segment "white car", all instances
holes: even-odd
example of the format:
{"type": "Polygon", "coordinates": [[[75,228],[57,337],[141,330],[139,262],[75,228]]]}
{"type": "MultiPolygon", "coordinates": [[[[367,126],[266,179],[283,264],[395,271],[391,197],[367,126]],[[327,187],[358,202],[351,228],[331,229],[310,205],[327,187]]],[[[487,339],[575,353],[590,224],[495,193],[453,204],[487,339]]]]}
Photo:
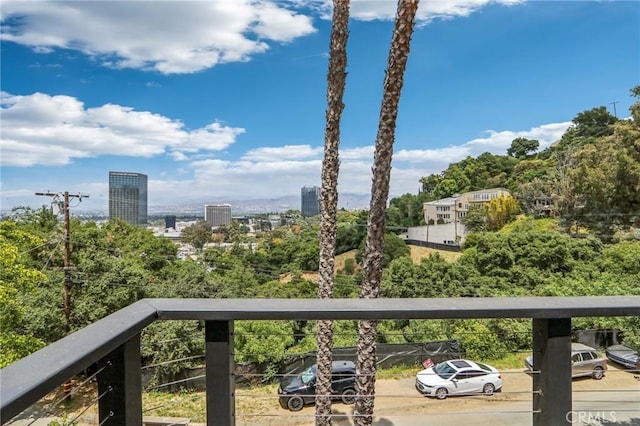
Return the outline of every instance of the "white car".
{"type": "Polygon", "coordinates": [[[427,396],[443,399],[450,395],[467,395],[480,393],[490,395],[501,390],[503,383],[500,374],[497,369],[489,365],[464,359],[456,359],[442,362],[427,368],[419,372],[416,377],[416,389],[427,396]]]}

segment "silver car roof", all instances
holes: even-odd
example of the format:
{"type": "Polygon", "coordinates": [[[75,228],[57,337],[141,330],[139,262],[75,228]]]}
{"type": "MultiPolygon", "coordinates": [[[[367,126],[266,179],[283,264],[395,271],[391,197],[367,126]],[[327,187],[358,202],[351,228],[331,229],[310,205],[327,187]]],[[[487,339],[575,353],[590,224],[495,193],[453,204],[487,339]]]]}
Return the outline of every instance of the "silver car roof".
{"type": "Polygon", "coordinates": [[[575,342],[571,344],[571,348],[572,352],[587,351],[591,351],[596,352],[596,349],[594,348],[581,343],[575,343],[575,342]]]}

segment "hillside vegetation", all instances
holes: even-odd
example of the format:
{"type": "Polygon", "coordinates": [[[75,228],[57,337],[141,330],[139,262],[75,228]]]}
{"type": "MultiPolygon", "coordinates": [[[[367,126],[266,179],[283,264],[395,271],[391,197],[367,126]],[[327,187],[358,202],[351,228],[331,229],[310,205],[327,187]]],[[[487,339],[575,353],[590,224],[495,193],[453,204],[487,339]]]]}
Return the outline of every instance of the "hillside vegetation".
{"type": "MultiPolygon", "coordinates": [[[[618,120],[599,107],[577,115],[573,125],[556,145],[536,154],[533,141],[515,140],[507,156],[484,154],[452,165],[441,174],[424,177],[422,193],[394,199],[386,213],[391,230],[418,221],[421,205],[408,208],[409,204],[455,192],[497,186],[509,187],[523,210],[520,214],[503,215],[504,223],[490,216],[505,213],[491,205],[474,221],[477,226],[467,237],[460,254],[408,246],[392,232],[385,236],[380,297],[495,297],[522,296],[640,295],[640,233],[637,228],[640,218],[640,108],[637,102],[632,108],[632,120],[618,120]],[[554,199],[554,217],[542,218],[529,202],[539,195],[554,199]]],[[[185,241],[200,249],[195,259],[178,259],[176,244],[116,219],[103,224],[71,220],[71,310],[68,324],[63,313],[64,251],[62,226],[48,209],[35,210],[17,209],[0,223],[0,365],[6,365],[49,343],[83,327],[142,298],[166,297],[181,298],[316,298],[318,280],[306,273],[317,271],[319,262],[318,224],[292,215],[292,220],[273,230],[265,221],[264,229],[251,236],[237,222],[215,234],[219,240],[231,243],[231,249],[203,248],[212,237],[210,228],[199,224],[185,233],[185,241]]],[[[395,343],[458,339],[469,356],[496,359],[531,349],[530,320],[434,320],[430,321],[380,321],[379,342],[395,343]]],[[[236,360],[261,363],[269,374],[275,374],[290,354],[316,350],[315,321],[260,322],[244,321],[236,323],[236,360]]],[[[204,348],[203,324],[197,321],[153,323],[142,335],[144,363],[157,365],[157,381],[193,365],[189,358],[201,356],[204,348]]],[[[367,211],[340,211],[338,215],[336,272],[333,297],[359,297],[362,278],[359,268],[367,225],[367,211]]],[[[617,328],[623,330],[627,343],[640,345],[640,318],[575,318],[573,328],[617,328]]],[[[353,346],[358,328],[354,322],[335,322],[335,346],[353,346]]]]}
{"type": "Polygon", "coordinates": [[[638,238],[637,225],[640,221],[640,101],[640,85],[630,91],[636,101],[630,108],[631,118],[621,120],[611,114],[602,106],[578,113],[574,118],[570,127],[560,139],[542,151],[538,151],[539,141],[520,138],[515,138],[504,156],[486,153],[451,164],[444,171],[421,178],[422,189],[419,194],[406,194],[391,200],[388,214],[389,224],[393,226],[415,226],[425,224],[421,206],[424,202],[451,196],[456,193],[499,187],[509,189],[525,214],[536,217],[551,214],[563,231],[579,230],[598,234],[604,240],[638,238]],[[551,202],[553,209],[540,211],[536,204],[540,199],[551,202]]]}

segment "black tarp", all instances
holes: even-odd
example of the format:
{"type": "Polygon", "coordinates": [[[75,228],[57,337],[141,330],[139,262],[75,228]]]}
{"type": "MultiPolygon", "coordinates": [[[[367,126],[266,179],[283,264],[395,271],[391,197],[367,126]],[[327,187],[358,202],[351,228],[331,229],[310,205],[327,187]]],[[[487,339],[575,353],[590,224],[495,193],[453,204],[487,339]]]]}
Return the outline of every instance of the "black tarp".
{"type": "MultiPolygon", "coordinates": [[[[435,363],[446,360],[464,357],[464,353],[460,347],[459,341],[455,340],[445,340],[439,341],[420,343],[386,344],[380,343],[376,344],[377,364],[378,368],[388,368],[401,365],[406,366],[421,366],[425,359],[430,359],[435,363]]],[[[281,374],[296,374],[308,367],[312,365],[316,362],[316,352],[311,352],[306,354],[290,358],[288,362],[281,368],[281,374]]],[[[347,360],[355,362],[357,358],[356,347],[339,347],[333,349],[333,360],[347,360]]]]}
{"type": "MultiPolygon", "coordinates": [[[[422,369],[422,363],[429,358],[434,364],[449,359],[463,358],[464,354],[457,339],[421,343],[387,344],[376,343],[377,361],[378,368],[388,368],[396,366],[413,366],[422,369]]],[[[279,371],[273,376],[269,371],[270,364],[249,362],[236,363],[234,372],[237,385],[263,383],[276,381],[283,376],[296,375],[308,367],[316,363],[316,352],[311,352],[301,355],[292,356],[280,365],[279,371]]],[[[191,368],[185,369],[177,373],[163,376],[158,379],[164,384],[158,390],[173,391],[184,389],[205,390],[204,366],[191,368]]],[[[356,361],[356,347],[336,347],[333,352],[333,360],[345,360],[356,361]]],[[[149,386],[153,375],[149,375],[145,379],[145,386],[149,386]]]]}
{"type": "Polygon", "coordinates": [[[574,341],[590,346],[596,349],[602,350],[611,345],[622,344],[623,336],[621,331],[617,329],[588,329],[586,330],[573,330],[574,341]]]}

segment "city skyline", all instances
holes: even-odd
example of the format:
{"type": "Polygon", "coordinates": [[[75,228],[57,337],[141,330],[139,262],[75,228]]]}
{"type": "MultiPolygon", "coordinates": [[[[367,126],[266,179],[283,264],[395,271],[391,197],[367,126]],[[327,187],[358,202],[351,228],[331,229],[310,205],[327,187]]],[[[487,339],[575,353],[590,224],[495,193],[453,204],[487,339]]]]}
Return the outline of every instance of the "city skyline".
{"type": "MultiPolygon", "coordinates": [[[[103,176],[110,170],[136,170],[149,176],[149,208],[296,196],[302,185],[319,185],[323,152],[330,14],[326,1],[247,2],[212,1],[208,2],[67,2],[3,2],[1,49],[1,210],[45,204],[34,192],[53,191],[91,194],[78,208],[97,211],[108,211],[108,185],[103,176]]],[[[421,3],[400,106],[389,197],[418,192],[420,177],[443,171],[451,163],[486,152],[502,155],[517,136],[540,140],[541,150],[558,139],[578,112],[600,106],[625,119],[632,101],[628,91],[640,82],[640,16],[637,2],[547,2],[508,0],[451,0],[421,3]]],[[[352,1],[344,114],[341,132],[339,195],[355,194],[365,200],[371,189],[371,168],[383,81],[396,1],[352,1]]]]}

